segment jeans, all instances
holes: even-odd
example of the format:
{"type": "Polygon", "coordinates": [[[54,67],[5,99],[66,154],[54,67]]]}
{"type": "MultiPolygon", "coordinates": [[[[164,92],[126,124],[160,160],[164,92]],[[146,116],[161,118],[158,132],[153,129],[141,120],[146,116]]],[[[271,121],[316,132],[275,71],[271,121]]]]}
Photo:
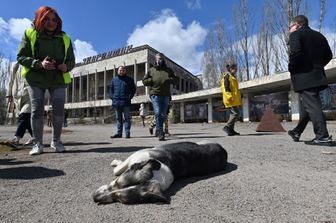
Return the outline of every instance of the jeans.
{"type": "MultiPolygon", "coordinates": [[[[31,120],[33,135],[36,141],[43,144],[43,123],[44,105],[44,101],[45,93],[46,89],[41,89],[43,88],[29,86],[28,89],[31,101],[31,120]]],[[[65,91],[65,87],[56,88],[48,89],[50,96],[51,104],[53,109],[52,112],[52,141],[56,141],[60,140],[61,135],[64,116],[65,91]]]]}
{"type": "Polygon", "coordinates": [[[18,124],[17,129],[15,135],[16,136],[22,138],[23,138],[24,135],[25,133],[27,129],[31,136],[33,136],[32,132],[31,123],[31,113],[20,113],[18,120],[18,124]]]}
{"type": "Polygon", "coordinates": [[[238,106],[234,106],[229,108],[230,114],[229,121],[228,119],[227,126],[232,130],[234,130],[235,123],[236,123],[239,117],[239,108],[238,106]]]}
{"type": "Polygon", "coordinates": [[[130,106],[124,106],[120,107],[114,107],[116,112],[117,130],[116,134],[118,135],[122,135],[123,129],[123,124],[124,122],[125,133],[126,136],[130,136],[131,123],[130,110],[130,106]],[[124,121],[123,120],[124,117],[124,121]]]}
{"type": "Polygon", "coordinates": [[[167,111],[169,106],[170,100],[170,96],[163,96],[155,95],[151,95],[151,99],[155,116],[156,126],[156,133],[157,131],[159,135],[164,134],[163,129],[163,124],[167,115],[167,111]]]}

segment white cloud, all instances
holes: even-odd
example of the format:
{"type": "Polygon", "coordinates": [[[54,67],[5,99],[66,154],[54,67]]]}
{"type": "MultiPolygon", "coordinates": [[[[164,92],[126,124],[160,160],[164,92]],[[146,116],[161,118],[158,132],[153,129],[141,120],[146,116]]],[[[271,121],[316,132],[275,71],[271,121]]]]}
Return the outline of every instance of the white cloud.
{"type": "MultiPolygon", "coordinates": [[[[6,54],[6,56],[12,59],[15,58],[16,52],[17,54],[17,49],[18,45],[22,38],[25,29],[31,26],[32,21],[26,18],[10,18],[7,23],[3,18],[0,17],[0,54],[6,54]]],[[[76,58],[76,62],[81,62],[83,58],[97,54],[93,47],[90,43],[76,39],[74,42],[74,49],[76,58]]]]}
{"type": "Polygon", "coordinates": [[[29,27],[31,25],[31,21],[29,19],[25,18],[20,19],[16,18],[12,18],[7,22],[3,19],[0,16],[0,53],[9,58],[14,59],[17,52],[18,45],[23,35],[25,29],[29,27]]]}
{"type": "Polygon", "coordinates": [[[200,10],[202,9],[201,2],[200,0],[185,0],[186,3],[188,8],[192,10],[200,10]]]}
{"type": "Polygon", "coordinates": [[[1,16],[0,19],[0,44],[2,45],[3,43],[7,43],[8,41],[8,36],[6,35],[8,31],[8,24],[1,16]]]}
{"type": "Polygon", "coordinates": [[[30,27],[32,23],[32,21],[26,18],[21,19],[15,18],[11,18],[8,23],[8,27],[10,36],[16,40],[19,41],[21,41],[25,28],[26,29],[30,27]]]}
{"type": "Polygon", "coordinates": [[[130,35],[127,41],[127,44],[137,46],[147,44],[159,51],[163,53],[168,57],[187,69],[194,74],[198,74],[201,70],[203,51],[198,50],[198,47],[203,45],[207,32],[207,30],[201,26],[198,22],[194,21],[185,28],[183,26],[178,17],[169,9],[164,9],[159,16],[145,24],[146,25],[136,27],[134,31],[130,35]]]}
{"type": "Polygon", "coordinates": [[[85,41],[80,40],[76,39],[74,42],[74,49],[75,53],[76,63],[82,62],[83,59],[90,56],[97,55],[97,52],[96,52],[91,44],[85,41]]]}
{"type": "Polygon", "coordinates": [[[4,33],[5,33],[8,28],[8,25],[6,21],[2,19],[4,18],[0,17],[0,36],[4,33]]]}

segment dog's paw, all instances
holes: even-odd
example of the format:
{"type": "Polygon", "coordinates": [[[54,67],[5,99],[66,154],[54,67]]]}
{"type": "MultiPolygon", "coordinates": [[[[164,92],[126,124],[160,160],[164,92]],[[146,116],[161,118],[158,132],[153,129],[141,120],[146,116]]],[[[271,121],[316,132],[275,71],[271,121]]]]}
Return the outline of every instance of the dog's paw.
{"type": "Polygon", "coordinates": [[[120,160],[116,160],[116,159],[112,161],[110,165],[114,167],[115,167],[122,163],[122,161],[120,160]]]}

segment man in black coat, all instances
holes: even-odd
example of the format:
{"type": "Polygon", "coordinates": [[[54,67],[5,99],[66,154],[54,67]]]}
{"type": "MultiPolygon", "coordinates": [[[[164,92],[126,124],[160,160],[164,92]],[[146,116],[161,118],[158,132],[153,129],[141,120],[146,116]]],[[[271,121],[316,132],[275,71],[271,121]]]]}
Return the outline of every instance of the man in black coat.
{"type": "Polygon", "coordinates": [[[327,87],[327,81],[324,67],[332,58],[332,53],[329,45],[325,37],[320,33],[311,29],[308,25],[308,18],[302,15],[297,15],[290,24],[289,49],[289,59],[288,70],[289,70],[294,91],[299,94],[299,113],[300,117],[297,126],[292,130],[288,131],[288,134],[292,137],[294,141],[299,141],[300,136],[308,124],[309,120],[311,120],[314,128],[315,138],[307,144],[324,144],[331,142],[331,138],[326,127],[326,123],[322,108],[319,92],[327,87]]]}

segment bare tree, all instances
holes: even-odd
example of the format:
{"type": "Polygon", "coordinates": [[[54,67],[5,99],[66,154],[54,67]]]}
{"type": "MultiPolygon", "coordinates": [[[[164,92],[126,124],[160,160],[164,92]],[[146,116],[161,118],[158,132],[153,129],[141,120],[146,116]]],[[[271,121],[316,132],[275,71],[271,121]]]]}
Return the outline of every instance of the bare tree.
{"type": "Polygon", "coordinates": [[[203,88],[207,89],[210,88],[217,86],[218,86],[218,73],[216,72],[215,65],[213,58],[211,54],[210,49],[209,51],[205,51],[203,58],[203,71],[202,80],[203,88]]]}
{"type": "Polygon", "coordinates": [[[334,55],[336,54],[336,17],[334,17],[332,24],[332,44],[331,48],[333,52],[333,56],[334,55]]]}
{"type": "Polygon", "coordinates": [[[5,123],[7,111],[6,97],[6,89],[7,89],[6,85],[10,72],[10,62],[7,60],[6,60],[4,56],[0,54],[0,125],[6,124],[5,123]]]}
{"type": "Polygon", "coordinates": [[[243,80],[250,80],[250,69],[249,56],[251,44],[251,40],[250,36],[252,35],[253,31],[253,19],[248,6],[248,0],[240,0],[238,6],[234,8],[233,12],[234,16],[234,20],[236,39],[238,39],[237,53],[239,60],[240,73],[241,71],[244,76],[243,80]]]}
{"type": "Polygon", "coordinates": [[[289,50],[287,45],[289,37],[289,32],[288,28],[291,21],[296,15],[301,14],[307,14],[307,5],[306,0],[265,0],[269,2],[268,3],[269,8],[272,12],[273,16],[269,19],[272,19],[272,30],[275,40],[273,46],[273,51],[275,54],[274,60],[272,63],[274,64],[276,72],[287,70],[288,56],[288,52],[289,50]]]}
{"type": "Polygon", "coordinates": [[[322,32],[323,24],[325,16],[326,11],[325,7],[326,3],[326,0],[319,0],[320,8],[319,24],[319,32],[322,32]]]}
{"type": "Polygon", "coordinates": [[[206,49],[203,58],[203,76],[202,78],[204,87],[207,88],[215,87],[219,85],[221,75],[225,70],[225,65],[232,62],[237,60],[234,54],[232,39],[228,33],[222,20],[218,20],[214,28],[209,31],[206,40],[206,49]]]}
{"type": "Polygon", "coordinates": [[[255,75],[254,77],[266,76],[270,74],[271,70],[272,46],[274,45],[273,40],[273,35],[271,30],[272,24],[272,19],[269,18],[271,18],[273,13],[270,9],[272,8],[268,6],[268,2],[265,2],[263,8],[263,12],[259,29],[257,36],[256,44],[253,44],[254,63],[255,69],[255,75]]]}

